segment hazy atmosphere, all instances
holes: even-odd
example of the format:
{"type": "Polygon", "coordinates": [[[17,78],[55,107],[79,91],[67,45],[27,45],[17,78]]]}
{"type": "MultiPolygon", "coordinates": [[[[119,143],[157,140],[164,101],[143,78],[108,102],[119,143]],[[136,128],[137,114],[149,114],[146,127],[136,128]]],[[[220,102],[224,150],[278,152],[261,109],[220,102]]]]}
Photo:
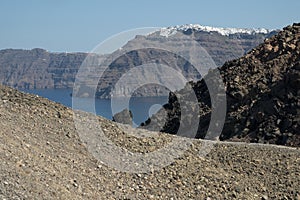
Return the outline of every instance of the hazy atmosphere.
{"type": "Polygon", "coordinates": [[[199,24],[208,26],[236,28],[261,28],[276,29],[281,28],[295,21],[299,20],[299,15],[300,1],[296,0],[284,1],[259,0],[245,1],[236,0],[224,1],[220,0],[202,1],[195,0],[183,1],[173,1],[169,0],[163,1],[158,0],[146,1],[140,1],[136,0],[128,1],[99,1],[95,0],[85,1],[81,0],[77,1],[67,0],[46,0],[42,1],[38,0],[1,0],[0,7],[0,25],[1,29],[0,38],[0,49],[9,48],[16,48],[29,49],[38,47],[46,49],[50,51],[59,52],[85,52],[90,51],[99,43],[110,36],[129,29],[145,27],[165,27],[186,24],[199,24]]]}

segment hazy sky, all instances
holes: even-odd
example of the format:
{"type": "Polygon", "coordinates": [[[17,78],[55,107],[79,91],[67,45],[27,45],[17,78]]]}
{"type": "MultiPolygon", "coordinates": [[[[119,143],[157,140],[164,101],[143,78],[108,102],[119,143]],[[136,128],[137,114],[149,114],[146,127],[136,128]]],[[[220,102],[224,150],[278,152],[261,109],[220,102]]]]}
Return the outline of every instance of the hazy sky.
{"type": "Polygon", "coordinates": [[[9,48],[22,48],[29,49],[37,47],[46,49],[50,51],[90,51],[99,43],[110,36],[129,29],[144,27],[161,27],[194,23],[205,25],[221,27],[258,28],[267,28],[274,29],[281,28],[294,22],[300,22],[300,0],[281,1],[279,0],[245,0],[234,1],[218,0],[186,0],[182,1],[170,0],[111,0],[107,1],[95,0],[0,0],[0,49],[9,48]]]}

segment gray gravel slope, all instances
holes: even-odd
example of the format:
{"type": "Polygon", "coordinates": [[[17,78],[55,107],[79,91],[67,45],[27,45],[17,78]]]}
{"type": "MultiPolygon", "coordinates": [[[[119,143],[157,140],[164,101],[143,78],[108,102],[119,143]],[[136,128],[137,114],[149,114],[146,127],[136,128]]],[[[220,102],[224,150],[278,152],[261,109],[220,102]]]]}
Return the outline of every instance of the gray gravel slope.
{"type": "MultiPolygon", "coordinates": [[[[215,147],[204,157],[198,156],[204,141],[198,140],[192,140],[193,144],[190,149],[186,151],[182,157],[177,159],[170,165],[155,171],[140,174],[120,172],[109,167],[97,160],[89,153],[77,134],[74,126],[72,110],[43,98],[21,93],[11,88],[0,86],[0,199],[300,199],[300,150],[295,148],[282,147],[271,145],[258,145],[238,143],[215,143],[215,147]]],[[[121,131],[115,123],[99,117],[99,121],[105,130],[105,134],[117,145],[125,147],[131,151],[144,153],[152,151],[163,146],[175,137],[170,135],[159,133],[147,138],[138,138],[121,131]]]]}

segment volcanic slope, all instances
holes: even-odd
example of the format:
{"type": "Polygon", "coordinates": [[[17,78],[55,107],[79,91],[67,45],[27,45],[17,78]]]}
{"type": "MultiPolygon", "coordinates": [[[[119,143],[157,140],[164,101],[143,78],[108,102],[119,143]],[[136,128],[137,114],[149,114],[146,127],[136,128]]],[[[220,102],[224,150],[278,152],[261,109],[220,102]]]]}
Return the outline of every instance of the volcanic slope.
{"type": "MultiPolygon", "coordinates": [[[[192,143],[189,149],[180,157],[174,160],[172,164],[147,173],[129,173],[121,172],[110,167],[100,160],[95,159],[81,140],[74,125],[74,111],[61,105],[37,96],[22,93],[4,86],[0,86],[0,199],[269,199],[299,199],[300,153],[299,149],[282,146],[234,143],[211,142],[214,146],[206,156],[200,156],[205,143],[201,140],[189,139],[192,143]]],[[[121,130],[119,125],[100,117],[96,117],[106,136],[119,147],[125,148],[134,153],[146,154],[164,146],[177,137],[169,134],[155,133],[140,129],[133,129],[129,132],[121,130]],[[148,133],[149,137],[136,137],[131,134],[139,134],[148,133]]],[[[86,113],[81,120],[87,120],[95,115],[86,113]]]]}

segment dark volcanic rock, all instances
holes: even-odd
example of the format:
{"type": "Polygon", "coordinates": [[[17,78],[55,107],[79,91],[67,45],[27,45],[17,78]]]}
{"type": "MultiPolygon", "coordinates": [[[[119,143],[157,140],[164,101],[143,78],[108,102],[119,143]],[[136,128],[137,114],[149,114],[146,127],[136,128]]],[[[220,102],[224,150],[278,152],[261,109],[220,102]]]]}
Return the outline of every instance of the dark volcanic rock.
{"type": "Polygon", "coordinates": [[[132,120],[133,116],[131,111],[127,109],[122,110],[121,112],[117,113],[113,116],[113,121],[120,123],[132,125],[132,120]]]}
{"type": "MultiPolygon", "coordinates": [[[[294,24],[287,27],[276,35],[268,39],[243,57],[226,63],[221,67],[215,70],[219,70],[225,84],[227,100],[227,113],[224,127],[220,139],[225,140],[267,143],[294,146],[300,146],[300,94],[299,90],[300,76],[300,24],[294,24]]],[[[196,83],[190,83],[192,86],[199,101],[200,113],[200,122],[196,137],[200,138],[204,138],[208,129],[211,112],[210,98],[204,79],[196,83]]],[[[168,118],[161,131],[176,134],[174,127],[180,126],[172,123],[180,121],[180,108],[174,96],[178,93],[170,95],[168,104],[164,106],[165,110],[168,114],[168,118]]],[[[158,123],[162,119],[159,114],[147,121],[158,123]]]]}

